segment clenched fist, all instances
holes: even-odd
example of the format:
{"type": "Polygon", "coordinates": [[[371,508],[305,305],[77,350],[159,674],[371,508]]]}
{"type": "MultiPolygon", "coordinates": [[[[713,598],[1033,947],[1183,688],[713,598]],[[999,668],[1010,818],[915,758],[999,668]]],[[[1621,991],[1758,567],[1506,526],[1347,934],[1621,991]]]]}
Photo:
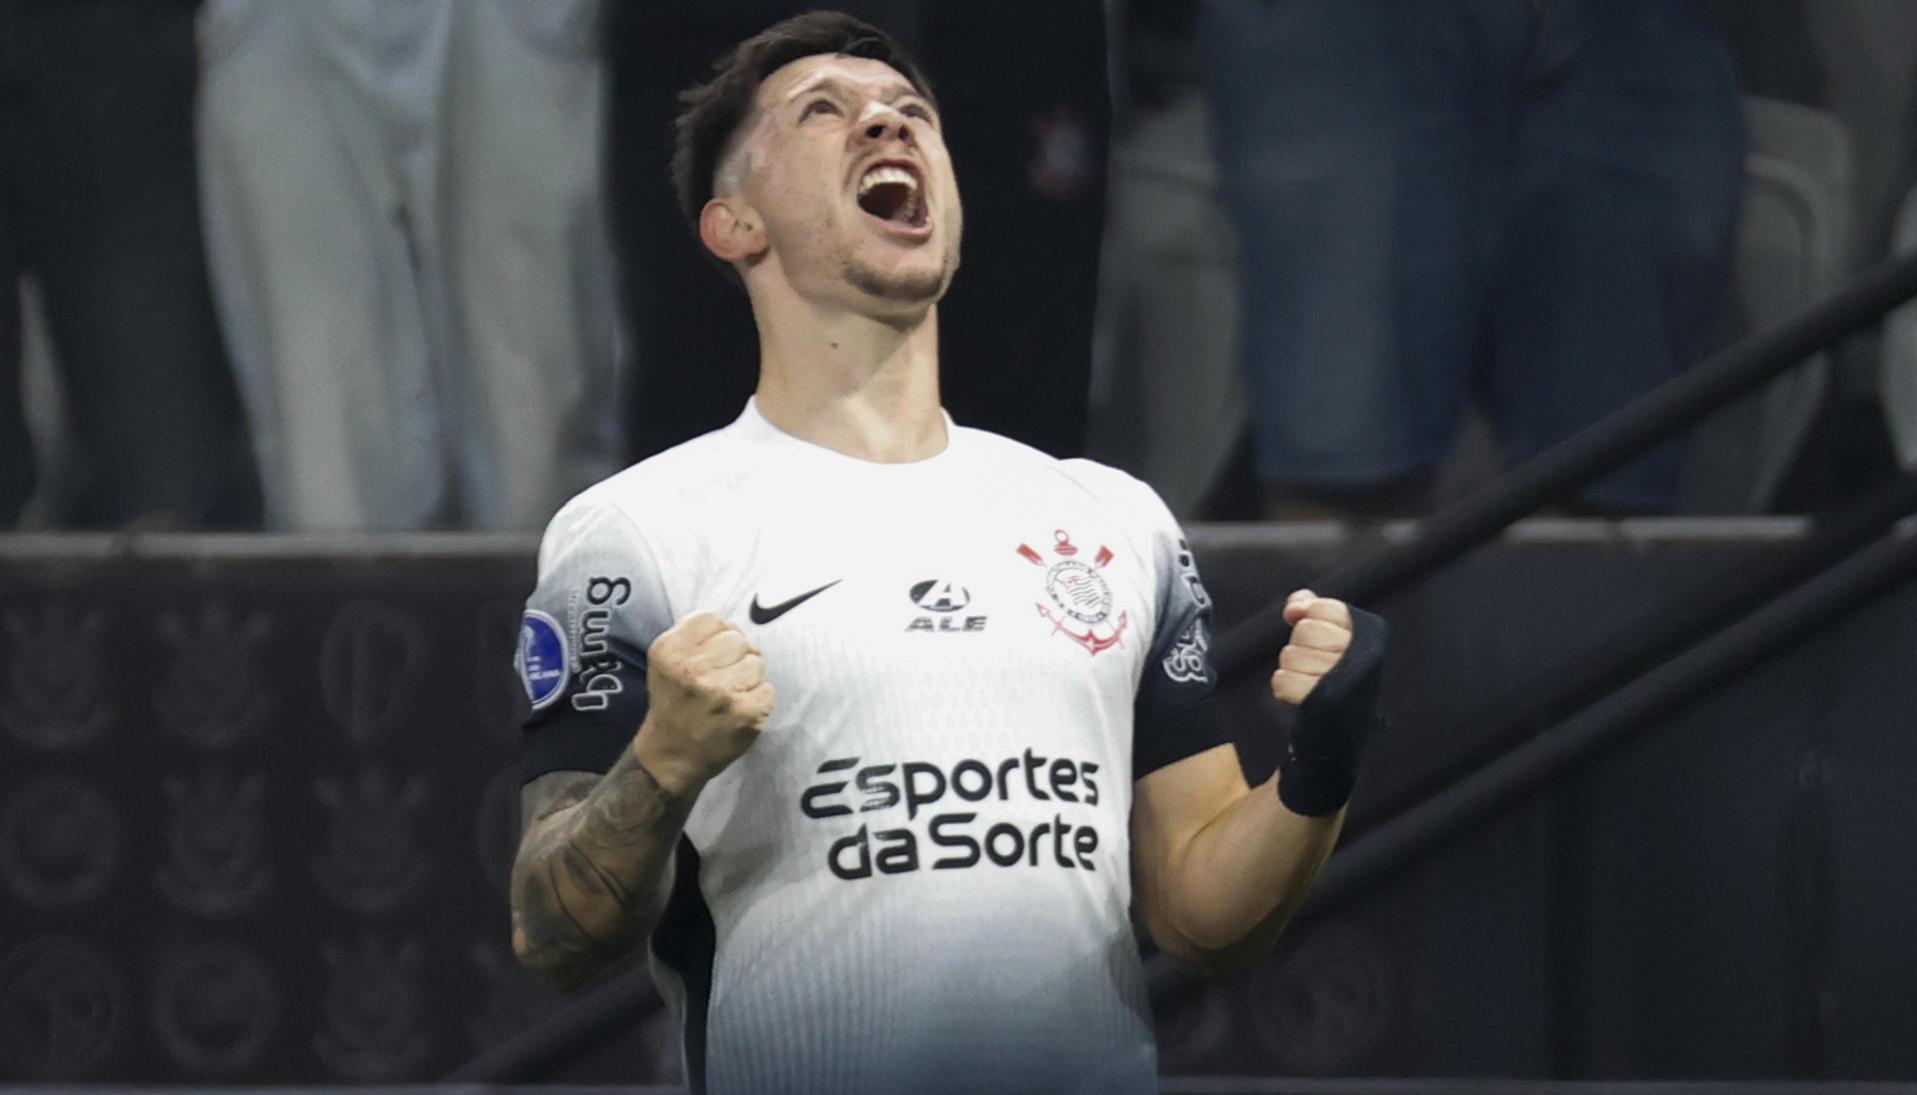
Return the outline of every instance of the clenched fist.
{"type": "Polygon", "coordinates": [[[1301,589],[1288,596],[1283,617],[1292,627],[1291,638],[1280,654],[1278,670],[1271,676],[1270,685],[1275,698],[1295,706],[1302,704],[1320,680],[1336,666],[1350,647],[1353,633],[1353,620],[1349,607],[1343,601],[1318,597],[1308,589],[1301,589]]]}
{"type": "Polygon", "coordinates": [[[739,629],[716,614],[702,611],[685,616],[653,642],[648,651],[649,711],[633,745],[639,761],[669,793],[694,791],[751,748],[772,711],[774,686],[766,680],[762,656],[739,629]]]}
{"type": "Polygon", "coordinates": [[[1288,597],[1283,614],[1293,630],[1270,682],[1274,696],[1298,709],[1279,769],[1278,794],[1287,807],[1304,816],[1323,817],[1340,811],[1349,799],[1367,741],[1375,723],[1387,634],[1383,619],[1338,600],[1318,597],[1309,590],[1298,590],[1288,597]]]}

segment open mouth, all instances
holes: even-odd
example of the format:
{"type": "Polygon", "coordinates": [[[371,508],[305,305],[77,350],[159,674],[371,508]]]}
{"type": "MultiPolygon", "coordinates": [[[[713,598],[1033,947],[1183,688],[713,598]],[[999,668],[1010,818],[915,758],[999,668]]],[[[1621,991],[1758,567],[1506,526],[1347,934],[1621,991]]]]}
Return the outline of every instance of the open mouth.
{"type": "Polygon", "coordinates": [[[926,224],[927,210],[919,175],[912,168],[892,163],[881,163],[868,168],[860,178],[857,195],[857,203],[863,211],[888,223],[907,228],[917,228],[926,224]]]}

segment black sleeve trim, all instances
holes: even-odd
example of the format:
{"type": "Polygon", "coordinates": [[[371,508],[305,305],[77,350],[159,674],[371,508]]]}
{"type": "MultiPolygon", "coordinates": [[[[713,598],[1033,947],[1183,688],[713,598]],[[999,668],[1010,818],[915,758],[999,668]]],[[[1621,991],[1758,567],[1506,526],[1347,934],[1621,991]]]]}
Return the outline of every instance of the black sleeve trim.
{"type": "Polygon", "coordinates": [[[1135,708],[1133,748],[1133,781],[1138,780],[1154,771],[1231,741],[1216,694],[1208,690],[1205,694],[1189,702],[1168,706],[1140,702],[1135,708]]]}
{"type": "Polygon", "coordinates": [[[532,712],[525,723],[522,738],[522,777],[525,782],[555,771],[586,771],[604,774],[618,758],[620,750],[630,743],[649,710],[644,653],[625,643],[611,641],[606,652],[580,670],[569,673],[568,687],[550,706],[532,712]]]}
{"type": "Polygon", "coordinates": [[[529,728],[523,736],[521,758],[523,783],[556,771],[584,771],[604,774],[613,765],[622,749],[631,742],[636,729],[581,715],[568,714],[542,721],[536,728],[529,728]]]}

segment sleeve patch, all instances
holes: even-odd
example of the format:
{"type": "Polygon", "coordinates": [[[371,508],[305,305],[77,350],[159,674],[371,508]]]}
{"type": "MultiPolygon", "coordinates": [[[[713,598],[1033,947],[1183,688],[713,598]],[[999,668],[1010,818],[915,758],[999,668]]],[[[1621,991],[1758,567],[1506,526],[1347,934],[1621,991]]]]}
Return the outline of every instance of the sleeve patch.
{"type": "Polygon", "coordinates": [[[571,675],[570,660],[564,631],[557,620],[547,613],[536,610],[527,610],[522,618],[516,662],[520,677],[534,711],[542,709],[559,698],[565,691],[571,675]]]}
{"type": "Polygon", "coordinates": [[[1209,663],[1208,659],[1209,637],[1204,618],[1200,616],[1193,619],[1175,641],[1161,662],[1164,673],[1172,681],[1180,683],[1203,683],[1209,680],[1209,663]]]}

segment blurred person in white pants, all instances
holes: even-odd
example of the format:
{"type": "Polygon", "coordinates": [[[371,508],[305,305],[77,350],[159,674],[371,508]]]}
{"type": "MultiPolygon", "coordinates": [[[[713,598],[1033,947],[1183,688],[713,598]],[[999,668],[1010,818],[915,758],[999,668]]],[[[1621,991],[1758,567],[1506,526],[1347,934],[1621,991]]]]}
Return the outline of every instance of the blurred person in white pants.
{"type": "Polygon", "coordinates": [[[567,497],[616,467],[616,324],[601,182],[603,82],[597,36],[600,0],[211,0],[203,11],[200,150],[207,236],[216,295],[258,450],[268,527],[286,530],[405,530],[450,525],[487,529],[538,529],[567,497]]]}

